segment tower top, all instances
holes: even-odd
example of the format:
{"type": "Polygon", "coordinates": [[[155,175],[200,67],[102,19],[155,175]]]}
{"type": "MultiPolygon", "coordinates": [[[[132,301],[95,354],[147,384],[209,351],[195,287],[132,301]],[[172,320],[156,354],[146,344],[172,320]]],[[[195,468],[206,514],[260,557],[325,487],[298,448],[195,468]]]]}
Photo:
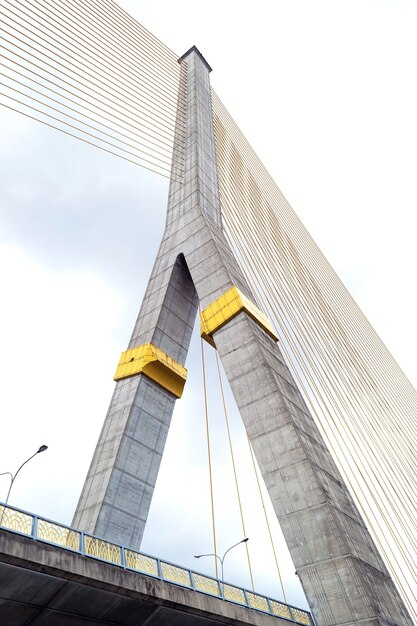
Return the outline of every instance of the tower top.
{"type": "Polygon", "coordinates": [[[201,59],[205,64],[210,72],[213,70],[209,64],[202,54],[194,44],[186,53],[185,53],[179,58],[179,62],[185,59],[190,53],[195,52],[201,59]]]}

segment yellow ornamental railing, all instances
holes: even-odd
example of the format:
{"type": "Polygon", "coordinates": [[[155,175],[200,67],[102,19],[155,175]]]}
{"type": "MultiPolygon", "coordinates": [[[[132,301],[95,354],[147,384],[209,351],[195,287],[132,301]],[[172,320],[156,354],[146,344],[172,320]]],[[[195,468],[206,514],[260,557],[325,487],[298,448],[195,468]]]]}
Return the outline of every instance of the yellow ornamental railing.
{"type": "Polygon", "coordinates": [[[81,554],[86,557],[100,560],[115,566],[159,579],[167,583],[177,585],[255,610],[305,626],[315,626],[310,613],[268,597],[193,571],[189,569],[134,550],[86,533],[82,531],[0,503],[0,531],[4,530],[81,554]]]}

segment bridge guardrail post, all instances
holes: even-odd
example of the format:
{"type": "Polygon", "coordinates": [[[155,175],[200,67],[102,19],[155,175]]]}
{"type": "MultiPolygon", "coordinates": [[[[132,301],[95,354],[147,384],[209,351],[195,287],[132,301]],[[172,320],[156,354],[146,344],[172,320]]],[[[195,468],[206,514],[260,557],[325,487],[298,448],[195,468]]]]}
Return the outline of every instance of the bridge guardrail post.
{"type": "Polygon", "coordinates": [[[159,557],[157,560],[157,564],[158,578],[161,578],[159,579],[163,580],[163,577],[161,563],[159,557]]]}
{"type": "Polygon", "coordinates": [[[33,519],[32,526],[32,530],[31,534],[32,538],[36,541],[37,540],[38,528],[38,516],[34,514],[33,519]]]}
{"type": "Polygon", "coordinates": [[[193,574],[192,570],[188,570],[189,572],[189,574],[191,586],[192,589],[195,590],[195,585],[194,581],[193,574]]]}
{"type": "Polygon", "coordinates": [[[82,531],[80,531],[80,551],[83,556],[85,556],[85,539],[84,532],[82,531]]]}
{"type": "Polygon", "coordinates": [[[251,608],[251,606],[248,599],[246,590],[242,588],[244,596],[246,605],[247,607],[251,608]]]}
{"type": "Polygon", "coordinates": [[[125,570],[126,568],[126,560],[125,547],[123,546],[121,546],[121,565],[125,570]]]}

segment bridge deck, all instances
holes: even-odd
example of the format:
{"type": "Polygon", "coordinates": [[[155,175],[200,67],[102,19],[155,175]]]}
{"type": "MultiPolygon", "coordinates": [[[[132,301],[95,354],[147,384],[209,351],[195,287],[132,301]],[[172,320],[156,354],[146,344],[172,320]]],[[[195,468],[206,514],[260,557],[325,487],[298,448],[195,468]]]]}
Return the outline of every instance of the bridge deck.
{"type": "MultiPolygon", "coordinates": [[[[91,626],[99,624],[114,626],[189,626],[219,626],[223,624],[266,626],[277,626],[292,623],[311,624],[311,616],[307,613],[291,607],[290,620],[213,596],[179,584],[173,584],[156,576],[152,576],[127,569],[123,563],[116,565],[43,540],[35,540],[44,522],[67,530],[66,542],[73,536],[69,534],[79,532],[10,508],[4,510],[31,518],[30,527],[20,532],[6,530],[11,518],[4,515],[0,505],[0,575],[0,623],[15,626],[91,626]]],[[[185,572],[190,571],[156,560],[161,570],[161,563],[185,572]]],[[[269,610],[275,606],[269,599],[269,610]]],[[[216,583],[222,589],[221,584],[213,579],[207,579],[216,583]]],[[[277,603],[283,610],[287,606],[277,603]]],[[[93,537],[82,538],[100,541],[93,537]]]]}

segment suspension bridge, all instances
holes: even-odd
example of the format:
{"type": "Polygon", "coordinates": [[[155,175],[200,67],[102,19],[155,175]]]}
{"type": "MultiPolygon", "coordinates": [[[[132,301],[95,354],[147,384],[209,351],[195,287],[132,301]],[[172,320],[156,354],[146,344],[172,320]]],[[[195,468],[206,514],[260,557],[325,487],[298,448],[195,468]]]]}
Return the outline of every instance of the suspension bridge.
{"type": "MultiPolygon", "coordinates": [[[[318,249],[210,85],[211,68],[196,47],[179,57],[110,0],[102,2],[42,2],[3,2],[2,7],[2,105],[76,139],[171,179],[165,232],[135,328],[115,373],[116,388],[71,527],[57,541],[55,529],[39,539],[69,548],[67,534],[81,531],[103,543],[95,557],[121,566],[125,548],[138,554],[173,408],[186,382],[185,361],[196,314],[200,315],[203,368],[205,349],[216,349],[242,415],[252,450],[263,476],[313,614],[318,624],[353,623],[369,620],[395,624],[410,623],[406,608],[413,610],[412,572],[414,567],[415,505],[413,499],[413,430],[415,422],[415,391],[318,249]],[[120,563],[109,556],[119,549],[120,563]]],[[[4,527],[21,533],[21,512],[2,514],[4,527]]],[[[213,530],[213,553],[217,555],[215,502],[210,471],[213,530]]],[[[209,411],[205,402],[209,463],[211,458],[209,411]]],[[[36,527],[31,520],[26,533],[32,537],[36,527]]],[[[87,554],[81,539],[76,551],[87,554]]],[[[174,582],[181,584],[183,574],[177,573],[174,582]]],[[[274,614],[268,599],[265,613],[274,614]]],[[[216,595],[224,593],[218,581],[216,595]]]]}

